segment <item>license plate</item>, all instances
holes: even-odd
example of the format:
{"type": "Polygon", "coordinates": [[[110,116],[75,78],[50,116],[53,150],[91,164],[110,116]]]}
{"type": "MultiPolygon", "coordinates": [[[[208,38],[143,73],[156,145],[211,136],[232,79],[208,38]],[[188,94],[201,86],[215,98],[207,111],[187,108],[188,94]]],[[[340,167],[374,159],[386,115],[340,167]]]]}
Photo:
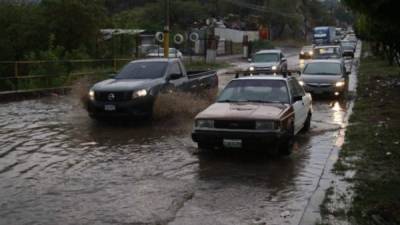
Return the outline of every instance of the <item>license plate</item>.
{"type": "Polygon", "coordinates": [[[224,139],[223,142],[224,147],[231,148],[242,148],[242,140],[236,140],[228,139],[224,139]]]}
{"type": "Polygon", "coordinates": [[[115,111],[116,110],[116,106],[114,105],[105,105],[104,108],[105,111],[115,111]]]}

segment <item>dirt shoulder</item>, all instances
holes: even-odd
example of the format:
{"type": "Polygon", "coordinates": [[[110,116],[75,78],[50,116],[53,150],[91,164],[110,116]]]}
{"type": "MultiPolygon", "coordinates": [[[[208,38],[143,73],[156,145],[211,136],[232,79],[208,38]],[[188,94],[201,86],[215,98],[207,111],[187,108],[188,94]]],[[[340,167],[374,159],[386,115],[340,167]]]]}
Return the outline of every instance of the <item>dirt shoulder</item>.
{"type": "Polygon", "coordinates": [[[340,218],[347,223],[338,223],[341,224],[400,224],[400,173],[400,68],[395,66],[388,66],[387,62],[377,57],[369,56],[362,58],[360,63],[358,81],[357,96],[346,134],[344,146],[340,152],[338,160],[333,171],[344,179],[351,188],[338,194],[334,192],[341,189],[334,186],[327,191],[325,201],[320,207],[323,219],[322,224],[339,224],[331,221],[340,218]]]}

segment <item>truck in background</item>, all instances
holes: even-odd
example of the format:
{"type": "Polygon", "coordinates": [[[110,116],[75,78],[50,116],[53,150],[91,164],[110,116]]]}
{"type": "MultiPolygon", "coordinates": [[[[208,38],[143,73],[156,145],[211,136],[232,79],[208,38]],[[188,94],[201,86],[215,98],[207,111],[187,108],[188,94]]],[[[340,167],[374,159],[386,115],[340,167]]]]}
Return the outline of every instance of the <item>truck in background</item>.
{"type": "Polygon", "coordinates": [[[313,30],[313,43],[317,45],[330,44],[334,44],[337,39],[336,38],[336,28],[331,26],[322,26],[320,27],[315,27],[313,30]]]}

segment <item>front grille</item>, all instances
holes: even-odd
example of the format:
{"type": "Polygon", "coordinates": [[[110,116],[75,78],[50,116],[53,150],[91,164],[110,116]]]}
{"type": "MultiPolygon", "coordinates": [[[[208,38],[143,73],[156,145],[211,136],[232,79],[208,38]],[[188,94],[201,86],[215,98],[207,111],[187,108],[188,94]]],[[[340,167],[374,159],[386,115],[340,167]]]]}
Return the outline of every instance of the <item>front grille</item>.
{"type": "Polygon", "coordinates": [[[220,120],[216,120],[214,123],[215,128],[224,129],[244,129],[253,130],[256,128],[256,124],[255,121],[238,121],[220,120]]]}
{"type": "Polygon", "coordinates": [[[95,98],[97,101],[116,102],[127,101],[132,99],[132,92],[95,92],[95,98]],[[111,96],[113,95],[114,97],[111,96]]]}
{"type": "Polygon", "coordinates": [[[321,83],[323,84],[317,83],[307,83],[307,86],[314,87],[318,87],[316,88],[320,87],[323,88],[330,87],[333,85],[331,84],[327,84],[321,83]]]}
{"type": "Polygon", "coordinates": [[[255,67],[255,70],[268,71],[272,70],[272,68],[270,67],[255,67]]]}

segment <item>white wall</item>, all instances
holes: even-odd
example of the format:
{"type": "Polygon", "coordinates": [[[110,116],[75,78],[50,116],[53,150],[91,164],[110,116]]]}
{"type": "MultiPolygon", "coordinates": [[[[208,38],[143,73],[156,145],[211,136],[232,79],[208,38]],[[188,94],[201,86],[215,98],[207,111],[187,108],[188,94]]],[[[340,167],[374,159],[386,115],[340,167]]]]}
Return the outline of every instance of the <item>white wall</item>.
{"type": "Polygon", "coordinates": [[[235,43],[242,43],[243,41],[243,37],[244,35],[248,35],[250,41],[258,40],[259,38],[259,32],[257,31],[245,31],[237,30],[226,28],[215,28],[215,35],[219,36],[221,40],[222,39],[232,41],[235,43]]]}

